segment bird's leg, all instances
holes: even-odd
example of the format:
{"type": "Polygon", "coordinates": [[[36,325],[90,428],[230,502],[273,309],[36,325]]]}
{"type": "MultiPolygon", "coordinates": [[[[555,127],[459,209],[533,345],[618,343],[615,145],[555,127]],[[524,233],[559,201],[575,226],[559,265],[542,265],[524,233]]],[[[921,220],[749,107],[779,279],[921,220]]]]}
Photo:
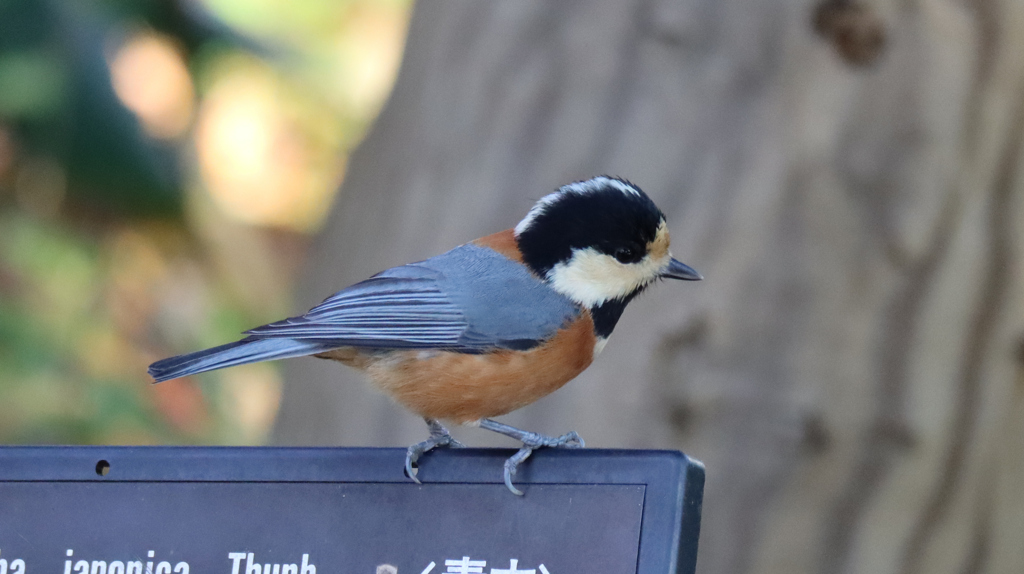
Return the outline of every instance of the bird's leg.
{"type": "Polygon", "coordinates": [[[522,496],[524,493],[515,488],[512,482],[512,478],[516,473],[518,468],[532,453],[536,448],[548,447],[584,448],[585,444],[582,438],[574,430],[559,437],[550,437],[536,433],[526,431],[488,419],[482,419],[479,427],[496,432],[520,441],[523,445],[518,452],[507,460],[504,465],[504,480],[508,489],[515,495],[522,496]]]}
{"type": "Polygon", "coordinates": [[[430,430],[430,437],[426,440],[408,447],[405,467],[407,475],[416,483],[420,485],[421,481],[417,478],[418,469],[414,466],[420,456],[436,447],[453,447],[460,448],[465,446],[451,436],[448,430],[436,420],[428,418],[424,418],[430,430]]]}

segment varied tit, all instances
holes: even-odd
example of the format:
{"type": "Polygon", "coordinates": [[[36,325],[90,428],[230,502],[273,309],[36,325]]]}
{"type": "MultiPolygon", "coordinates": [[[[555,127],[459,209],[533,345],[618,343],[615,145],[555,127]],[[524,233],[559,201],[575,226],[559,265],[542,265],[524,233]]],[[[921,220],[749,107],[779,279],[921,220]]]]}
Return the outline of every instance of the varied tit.
{"type": "Polygon", "coordinates": [[[334,294],[303,315],[251,329],[241,341],[156,362],[148,370],[156,382],[247,363],[308,355],[335,360],[364,371],[378,388],[427,421],[431,437],[407,449],[406,472],[417,483],[415,463],[420,456],[436,446],[461,446],[440,422],[477,426],[520,440],[522,448],[504,464],[504,482],[513,493],[522,494],[511,483],[518,466],[538,447],[583,447],[583,440],[574,432],[550,438],[491,420],[545,397],[581,373],[601,351],[627,304],[657,279],[701,280],[696,270],[672,258],[666,217],[646,194],[626,180],[603,176],[566,185],[539,200],[517,227],[476,240],[426,260],[389,269],[334,294]]]}

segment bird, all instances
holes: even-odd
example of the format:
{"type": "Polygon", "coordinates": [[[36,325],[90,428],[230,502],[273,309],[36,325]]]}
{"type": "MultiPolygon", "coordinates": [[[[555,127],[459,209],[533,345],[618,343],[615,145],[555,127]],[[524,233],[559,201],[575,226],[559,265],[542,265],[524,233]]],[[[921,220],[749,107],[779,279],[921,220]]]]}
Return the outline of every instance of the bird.
{"type": "Polygon", "coordinates": [[[154,362],[148,370],[155,383],[242,364],[303,356],[335,360],[365,372],[375,386],[428,424],[429,438],[407,448],[405,473],[418,484],[416,461],[436,447],[462,447],[444,425],[476,426],[511,437],[523,445],[503,466],[504,485],[514,494],[524,494],[512,484],[517,470],[536,448],[549,447],[583,448],[584,441],[575,430],[555,438],[523,430],[493,420],[554,392],[585,370],[604,347],[627,305],[659,279],[702,280],[700,273],[671,256],[667,218],[645,192],[624,178],[601,176],[564,185],[538,200],[516,227],[485,236],[428,259],[391,268],[334,293],[306,313],[251,329],[239,341],[154,362]]]}

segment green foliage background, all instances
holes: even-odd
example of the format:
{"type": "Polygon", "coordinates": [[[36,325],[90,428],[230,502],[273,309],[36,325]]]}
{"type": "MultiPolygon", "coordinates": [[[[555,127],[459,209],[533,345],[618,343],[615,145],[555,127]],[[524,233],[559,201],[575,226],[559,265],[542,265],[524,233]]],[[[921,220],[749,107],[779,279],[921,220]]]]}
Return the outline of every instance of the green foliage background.
{"type": "Polygon", "coordinates": [[[335,188],[345,154],[357,143],[387,92],[366,95],[345,87],[346,71],[393,65],[358,58],[374,53],[363,23],[369,22],[402,38],[408,6],[404,1],[301,2],[210,0],[204,4],[181,0],[0,0],[0,443],[254,443],[266,436],[280,389],[274,366],[265,366],[151,386],[144,368],[155,359],[233,340],[242,331],[289,311],[289,288],[314,225],[242,221],[217,206],[198,160],[196,117],[183,135],[163,139],[150,136],[139,117],[120,100],[112,84],[111,59],[126,39],[143,32],[171,41],[178,49],[193,80],[197,111],[222,70],[238,63],[263,68],[282,93],[299,95],[271,99],[296,118],[315,118],[320,134],[301,119],[293,121],[309,156],[338,160],[307,163],[323,171],[319,193],[327,197],[335,188]]]}

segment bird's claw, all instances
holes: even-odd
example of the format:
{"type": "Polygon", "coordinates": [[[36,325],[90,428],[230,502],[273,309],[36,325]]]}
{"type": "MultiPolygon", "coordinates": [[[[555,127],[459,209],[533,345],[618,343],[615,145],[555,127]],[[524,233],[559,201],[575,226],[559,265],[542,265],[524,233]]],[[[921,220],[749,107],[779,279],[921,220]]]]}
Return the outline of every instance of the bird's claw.
{"type": "Polygon", "coordinates": [[[405,463],[405,471],[407,476],[414,482],[418,484],[423,484],[417,477],[418,470],[414,465],[418,460],[419,456],[426,450],[418,450],[421,443],[416,445],[410,446],[407,452],[405,463]]]}
{"type": "Polygon", "coordinates": [[[555,438],[553,443],[544,445],[551,447],[574,448],[585,448],[585,442],[581,436],[575,431],[570,431],[570,432],[555,438]]]}
{"type": "MultiPolygon", "coordinates": [[[[512,480],[521,464],[529,458],[534,450],[545,447],[552,448],[583,448],[586,444],[577,432],[572,431],[557,437],[553,437],[526,431],[489,419],[480,419],[479,427],[496,432],[520,441],[522,445],[518,451],[504,463],[504,482],[509,491],[518,496],[525,494],[515,487],[512,480]]],[[[462,447],[463,445],[454,439],[438,421],[427,418],[426,421],[430,428],[431,436],[427,440],[409,447],[406,458],[406,473],[415,483],[420,484],[417,474],[418,470],[414,465],[421,455],[436,447],[462,447]]]]}
{"type": "Polygon", "coordinates": [[[407,476],[417,484],[422,484],[417,475],[419,470],[415,465],[421,456],[432,449],[439,447],[462,448],[466,445],[454,439],[444,427],[435,421],[427,420],[431,433],[429,438],[408,448],[405,463],[405,469],[407,476]]]}
{"type": "Polygon", "coordinates": [[[585,442],[575,430],[558,437],[550,437],[536,433],[525,433],[520,437],[524,445],[515,454],[504,462],[504,482],[509,491],[518,496],[524,496],[523,492],[517,489],[512,482],[512,478],[516,473],[520,464],[530,457],[534,450],[541,447],[558,448],[585,448],[585,442]]]}
{"type": "Polygon", "coordinates": [[[505,461],[504,466],[504,482],[509,491],[518,496],[524,496],[523,492],[519,490],[513,485],[512,478],[516,473],[519,465],[531,455],[534,447],[524,445],[517,453],[505,461]]]}

